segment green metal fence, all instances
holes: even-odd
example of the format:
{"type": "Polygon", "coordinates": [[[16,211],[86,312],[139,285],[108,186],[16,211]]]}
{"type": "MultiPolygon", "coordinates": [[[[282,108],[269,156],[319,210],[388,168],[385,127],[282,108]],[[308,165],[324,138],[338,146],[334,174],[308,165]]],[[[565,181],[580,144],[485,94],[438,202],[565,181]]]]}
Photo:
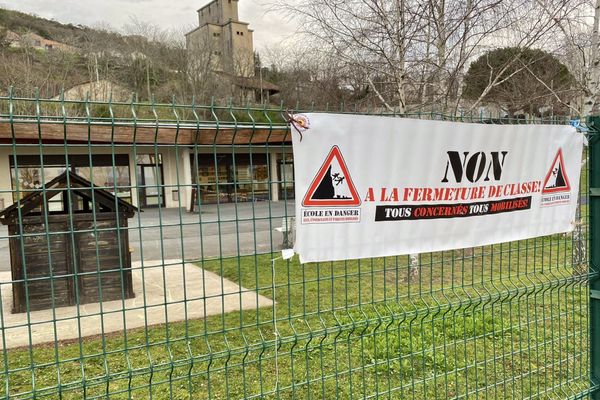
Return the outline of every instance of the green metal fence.
{"type": "MultiPolygon", "coordinates": [[[[597,280],[597,190],[600,182],[595,131],[600,121],[590,119],[590,148],[582,156],[582,177],[577,229],[572,233],[469,249],[375,259],[300,265],[297,260],[282,261],[279,251],[294,241],[293,160],[285,109],[256,106],[114,103],[14,98],[0,98],[0,202],[6,210],[0,216],[0,274],[2,367],[0,393],[7,398],[173,398],[214,399],[247,398],[530,399],[599,398],[597,280]],[[591,236],[591,267],[588,273],[588,240],[591,236]]],[[[569,123],[560,117],[520,121],[472,114],[449,117],[433,113],[396,116],[490,123],[569,123]]],[[[381,110],[359,110],[373,115],[381,110]]]]}

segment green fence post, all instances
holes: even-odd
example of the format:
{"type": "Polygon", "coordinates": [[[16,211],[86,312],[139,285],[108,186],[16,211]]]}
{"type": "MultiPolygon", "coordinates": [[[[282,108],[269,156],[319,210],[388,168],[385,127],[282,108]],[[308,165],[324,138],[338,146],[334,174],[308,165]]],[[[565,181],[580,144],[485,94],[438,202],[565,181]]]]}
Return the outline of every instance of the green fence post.
{"type": "Polygon", "coordinates": [[[589,141],[589,180],[590,256],[589,272],[590,276],[589,281],[590,303],[589,309],[590,327],[590,369],[592,389],[591,387],[591,398],[595,400],[600,400],[600,281],[599,277],[600,271],[600,141],[600,116],[597,116],[588,118],[588,126],[590,130],[589,141]]]}

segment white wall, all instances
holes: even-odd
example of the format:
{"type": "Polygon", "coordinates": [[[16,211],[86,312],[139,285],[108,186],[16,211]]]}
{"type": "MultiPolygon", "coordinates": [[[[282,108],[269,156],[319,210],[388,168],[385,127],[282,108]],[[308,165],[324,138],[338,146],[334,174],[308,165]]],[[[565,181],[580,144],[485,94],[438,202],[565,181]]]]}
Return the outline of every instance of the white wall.
{"type": "MultiPolygon", "coordinates": [[[[194,154],[194,150],[186,147],[162,146],[155,149],[158,153],[162,154],[165,191],[165,203],[168,208],[177,207],[188,208],[191,201],[192,183],[192,173],[190,159],[190,155],[194,154]]],[[[134,155],[151,154],[155,154],[154,146],[140,146],[136,148],[135,154],[131,146],[116,147],[93,145],[91,154],[113,154],[129,154],[129,162],[130,181],[132,186],[131,193],[134,205],[138,206],[136,161],[134,155]]],[[[14,156],[11,146],[0,147],[0,210],[13,204],[10,164],[10,157],[14,156]]],[[[270,147],[270,167],[272,180],[277,180],[277,160],[282,150],[280,146],[270,147]]],[[[16,147],[16,155],[40,155],[40,146],[20,146],[16,147]]],[[[41,148],[44,155],[64,155],[64,146],[45,146],[41,148]]],[[[74,155],[79,154],[88,154],[88,145],[76,146],[69,145],[68,154],[74,155]]],[[[199,154],[213,155],[212,147],[200,147],[197,150],[199,154]]],[[[278,200],[278,184],[273,182],[272,190],[274,202],[278,200]]],[[[266,154],[266,148],[252,147],[252,154],[266,154]]],[[[236,147],[236,154],[250,153],[248,147],[236,147]]],[[[227,154],[232,152],[230,148],[216,148],[217,153],[227,154]]],[[[286,153],[291,153],[291,147],[286,147],[286,153]]]]}

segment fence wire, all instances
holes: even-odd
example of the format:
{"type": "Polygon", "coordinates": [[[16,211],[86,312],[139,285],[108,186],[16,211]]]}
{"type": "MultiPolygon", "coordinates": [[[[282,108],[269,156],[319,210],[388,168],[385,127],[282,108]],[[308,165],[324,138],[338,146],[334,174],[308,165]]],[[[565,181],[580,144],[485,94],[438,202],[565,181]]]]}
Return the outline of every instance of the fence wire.
{"type": "MultiPolygon", "coordinates": [[[[0,98],[0,216],[0,298],[2,397],[20,399],[47,398],[162,398],[251,399],[257,398],[522,399],[586,398],[597,386],[591,384],[588,249],[588,153],[583,153],[577,228],[571,233],[481,247],[415,255],[300,265],[297,259],[282,260],[280,251],[293,244],[295,220],[292,148],[285,109],[253,106],[97,102],[14,98],[0,98]]],[[[462,115],[450,117],[434,113],[389,116],[491,123],[569,123],[558,117],[531,120],[462,115]]],[[[370,114],[382,114],[381,110],[365,110],[370,114]]]]}

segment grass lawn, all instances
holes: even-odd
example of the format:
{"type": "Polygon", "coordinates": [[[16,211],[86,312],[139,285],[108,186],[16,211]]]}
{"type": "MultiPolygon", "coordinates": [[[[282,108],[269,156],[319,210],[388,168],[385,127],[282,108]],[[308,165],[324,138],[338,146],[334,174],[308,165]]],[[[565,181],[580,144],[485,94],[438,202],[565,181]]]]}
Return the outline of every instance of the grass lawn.
{"type": "Polygon", "coordinates": [[[3,360],[6,371],[1,394],[20,397],[79,398],[144,398],[270,398],[368,398],[377,396],[394,399],[492,398],[496,399],[549,398],[565,399],[589,388],[588,369],[587,272],[573,266],[571,236],[555,236],[468,250],[421,255],[417,269],[410,269],[407,257],[301,265],[296,261],[275,260],[273,277],[271,259],[279,254],[206,261],[198,265],[278,302],[275,307],[229,313],[204,319],[140,329],[79,342],[7,351],[3,360]]]}

